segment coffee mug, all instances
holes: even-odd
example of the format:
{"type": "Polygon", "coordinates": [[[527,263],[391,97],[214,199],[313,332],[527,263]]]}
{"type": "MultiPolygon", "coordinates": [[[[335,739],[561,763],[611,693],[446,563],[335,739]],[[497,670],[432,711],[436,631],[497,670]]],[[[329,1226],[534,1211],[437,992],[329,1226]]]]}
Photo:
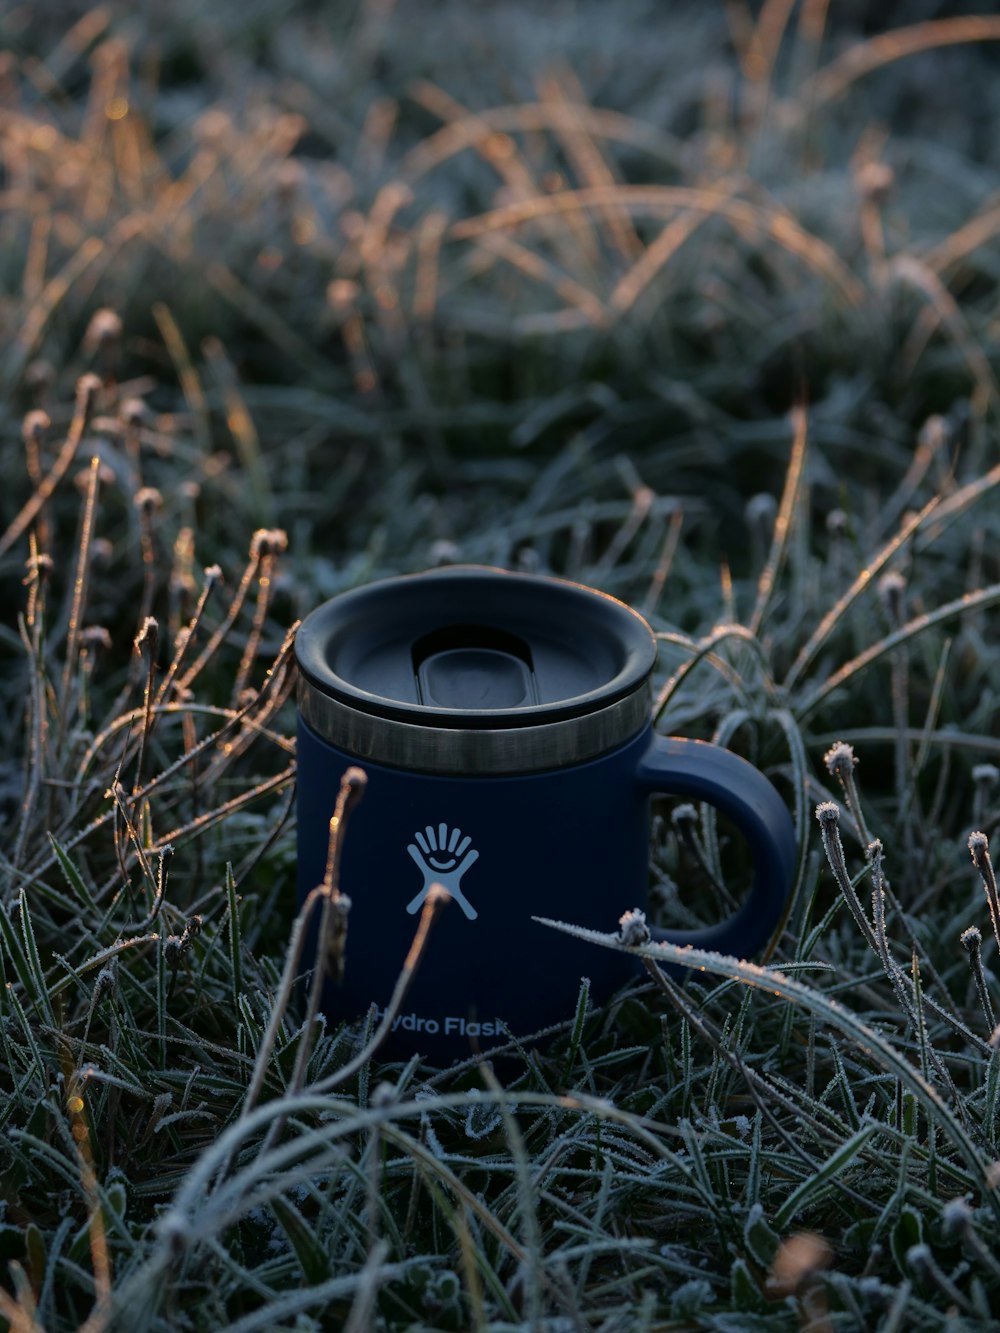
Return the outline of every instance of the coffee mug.
{"type": "Polygon", "coordinates": [[[650,798],[654,792],[708,802],[730,818],[748,843],[755,871],[745,902],[724,922],[701,930],[652,932],[674,942],[749,956],[765,944],[783,914],[795,865],[795,833],[786,807],[771,783],[747,761],[713,744],[655,734],[650,717],[650,678],[656,655],[655,637],[642,616],[607,594],[561,579],[476,566],[453,566],[381,581],[337,596],[307,615],[298,631],[298,901],[324,879],[330,822],[343,774],[352,765],[365,769],[367,788],[345,825],[339,887],[351,898],[343,973],[327,983],[322,1006],[332,1021],[357,1019],[373,1005],[384,1015],[432,883],[442,884],[452,898],[433,924],[418,970],[384,1048],[388,1055],[446,1060],[541,1030],[571,1016],[582,976],[589,977],[592,997],[601,1002],[637,973],[634,957],[578,941],[532,920],[542,916],[609,931],[624,910],[645,906],[649,876],[650,798]]]}

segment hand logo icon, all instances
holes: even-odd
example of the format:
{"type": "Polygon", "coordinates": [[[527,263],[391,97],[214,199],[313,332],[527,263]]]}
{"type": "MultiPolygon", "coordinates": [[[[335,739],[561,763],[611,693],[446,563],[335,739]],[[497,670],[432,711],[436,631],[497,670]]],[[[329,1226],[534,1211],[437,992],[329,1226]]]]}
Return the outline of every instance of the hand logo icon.
{"type": "Polygon", "coordinates": [[[425,878],[422,889],[407,906],[407,911],[413,915],[421,907],[433,883],[441,884],[462,909],[468,919],[476,919],[478,913],[465,897],[460,888],[460,881],[465,872],[478,858],[479,852],[471,847],[471,838],[457,827],[450,829],[443,821],[436,829],[429,824],[423,832],[414,832],[415,842],[408,845],[407,850],[425,878]]]}

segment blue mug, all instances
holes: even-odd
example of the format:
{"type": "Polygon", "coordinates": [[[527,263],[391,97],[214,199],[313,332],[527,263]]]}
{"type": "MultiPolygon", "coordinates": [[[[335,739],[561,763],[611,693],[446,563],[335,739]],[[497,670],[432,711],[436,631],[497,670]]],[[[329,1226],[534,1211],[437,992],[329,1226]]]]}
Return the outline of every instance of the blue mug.
{"type": "Polygon", "coordinates": [[[726,922],[702,930],[657,932],[662,939],[749,956],[766,943],[782,916],[792,881],[796,849],[789,811],[769,781],[748,762],[714,744],[654,734],[650,717],[650,678],[656,655],[655,639],[643,617],[609,595],[564,580],[476,566],[454,566],[378,582],[338,596],[307,615],[298,631],[298,891],[300,904],[325,875],[329,825],[345,769],[359,765],[367,774],[367,788],[347,822],[340,860],[340,889],[351,898],[343,972],[325,985],[323,1008],[332,1020],[356,1020],[374,1005],[384,1014],[415,933],[418,916],[432,884],[441,883],[453,899],[434,922],[416,975],[384,1049],[398,1059],[417,1053],[439,1063],[537,1031],[571,1017],[582,975],[590,978],[592,998],[600,1002],[637,974],[634,958],[559,934],[531,919],[544,916],[607,931],[624,910],[645,906],[649,877],[650,797],[655,793],[706,801],[731,818],[748,843],[755,872],[747,898],[726,922]]]}

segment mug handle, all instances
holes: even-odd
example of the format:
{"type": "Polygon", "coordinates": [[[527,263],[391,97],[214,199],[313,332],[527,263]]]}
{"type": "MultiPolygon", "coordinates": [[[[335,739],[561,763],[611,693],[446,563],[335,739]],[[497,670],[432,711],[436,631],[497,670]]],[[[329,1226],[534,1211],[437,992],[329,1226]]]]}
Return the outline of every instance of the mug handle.
{"type": "MultiPolygon", "coordinates": [[[[736,912],[718,925],[692,930],[650,928],[653,938],[748,958],[766,944],[784,913],[795,870],[796,846],[794,826],[786,806],[769,780],[747,761],[720,746],[697,740],[655,734],[636,771],[639,784],[645,795],[659,793],[705,801],[730,817],[749,845],[755,872],[749,896],[736,912]]],[[[665,970],[681,976],[685,969],[667,966],[665,970]]]]}

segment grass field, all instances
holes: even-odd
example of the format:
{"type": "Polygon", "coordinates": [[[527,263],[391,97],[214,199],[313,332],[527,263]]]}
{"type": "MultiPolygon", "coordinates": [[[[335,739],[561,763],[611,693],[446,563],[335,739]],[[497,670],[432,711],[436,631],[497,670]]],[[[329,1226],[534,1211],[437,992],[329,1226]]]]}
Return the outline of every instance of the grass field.
{"type": "MultiPolygon", "coordinates": [[[[0,13],[0,729],[0,967],[0,1316],[11,1330],[602,1330],[984,1330],[1000,1302],[1000,906],[988,846],[1000,827],[998,410],[1000,245],[1000,18],[927,4],[719,3],[283,3],[7,5],[0,13]],[[600,1009],[582,992],[554,1040],[514,1042],[500,1081],[473,1058],[447,1071],[381,1062],[367,1028],[303,1027],[285,976],[295,869],[292,631],[318,601],[373,578],[462,559],[570,576],[629,600],[660,637],[655,725],[731,746],[771,775],[795,816],[799,855],[790,916],[763,966],[713,955],[682,989],[659,970],[673,946],[635,945],[649,976],[600,1009]]],[[[718,919],[746,885],[746,861],[709,809],[655,807],[651,873],[657,920],[682,925],[718,919]]],[[[632,906],[608,888],[608,927],[587,948],[621,948],[617,919],[632,906]]]]}

